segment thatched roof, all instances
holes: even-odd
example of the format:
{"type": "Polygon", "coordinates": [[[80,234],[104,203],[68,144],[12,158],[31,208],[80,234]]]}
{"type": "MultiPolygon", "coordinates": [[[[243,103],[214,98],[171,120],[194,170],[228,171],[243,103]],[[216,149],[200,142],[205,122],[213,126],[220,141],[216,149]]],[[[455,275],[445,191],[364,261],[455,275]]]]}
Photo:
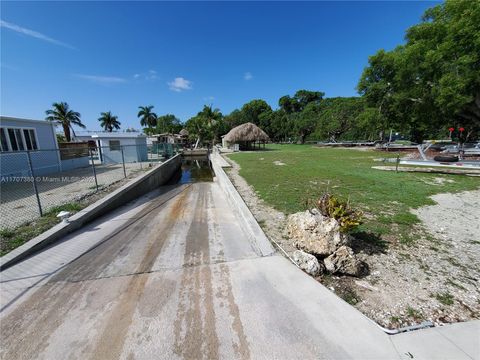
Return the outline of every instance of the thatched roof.
{"type": "Polygon", "coordinates": [[[188,130],[184,128],[185,129],[183,129],[178,133],[183,136],[188,136],[189,134],[188,130]]]}
{"type": "Polygon", "coordinates": [[[225,135],[224,139],[230,143],[243,142],[264,141],[268,141],[269,139],[268,135],[261,129],[253,123],[248,122],[248,123],[243,124],[236,127],[231,130],[225,135]]]}

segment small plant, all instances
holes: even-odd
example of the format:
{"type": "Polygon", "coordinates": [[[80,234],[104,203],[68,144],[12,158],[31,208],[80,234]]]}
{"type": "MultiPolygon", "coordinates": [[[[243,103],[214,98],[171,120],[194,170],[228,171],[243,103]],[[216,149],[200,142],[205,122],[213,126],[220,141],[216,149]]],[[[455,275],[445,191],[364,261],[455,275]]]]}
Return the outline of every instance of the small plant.
{"type": "Polygon", "coordinates": [[[339,291],[338,295],[345,301],[351,305],[355,305],[359,303],[361,300],[357,293],[352,289],[348,288],[342,291],[339,291]]]}
{"type": "Polygon", "coordinates": [[[397,316],[391,316],[390,319],[390,323],[395,325],[396,324],[400,324],[401,322],[401,318],[397,316]]]}
{"type": "Polygon", "coordinates": [[[333,218],[339,222],[341,232],[346,233],[350,231],[362,223],[362,212],[352,209],[349,203],[342,200],[335,196],[328,193],[326,193],[320,197],[316,203],[318,209],[322,215],[333,218]]]}
{"type": "Polygon", "coordinates": [[[407,315],[411,318],[416,319],[414,320],[419,320],[423,319],[423,315],[417,310],[409,306],[406,310],[407,310],[407,315]]]}
{"type": "Polygon", "coordinates": [[[454,296],[447,292],[445,293],[437,293],[435,296],[435,297],[441,304],[446,305],[452,305],[454,302],[454,296]]]}

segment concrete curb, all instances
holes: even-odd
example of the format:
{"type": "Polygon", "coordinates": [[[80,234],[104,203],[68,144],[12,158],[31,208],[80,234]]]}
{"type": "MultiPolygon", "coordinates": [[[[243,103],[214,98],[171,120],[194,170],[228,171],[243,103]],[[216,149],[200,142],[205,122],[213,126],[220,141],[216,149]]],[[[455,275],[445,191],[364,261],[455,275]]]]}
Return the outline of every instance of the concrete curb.
{"type": "Polygon", "coordinates": [[[228,200],[233,209],[233,211],[239,214],[241,220],[240,225],[245,231],[254,250],[261,256],[268,256],[274,253],[275,250],[259,225],[251,212],[223,169],[223,167],[231,167],[219,153],[214,151],[210,156],[211,163],[216,177],[216,181],[225,193],[228,200]]]}
{"type": "Polygon", "coordinates": [[[114,209],[141,196],[155,188],[166,183],[181,165],[181,155],[176,155],[165,162],[142,175],[133,179],[123,186],[70,217],[68,223],[60,223],[38,236],[0,258],[0,270],[2,271],[10,267],[59,240],[66,235],[80,228],[85,224],[114,209]]]}

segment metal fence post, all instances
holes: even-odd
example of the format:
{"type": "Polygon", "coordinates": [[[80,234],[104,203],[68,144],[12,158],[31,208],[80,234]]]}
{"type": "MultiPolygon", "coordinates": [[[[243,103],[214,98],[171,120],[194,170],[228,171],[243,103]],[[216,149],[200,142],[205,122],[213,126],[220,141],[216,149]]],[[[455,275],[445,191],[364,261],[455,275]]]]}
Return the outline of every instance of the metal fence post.
{"type": "Polygon", "coordinates": [[[91,162],[92,163],[92,167],[95,181],[96,189],[97,192],[98,190],[98,183],[96,173],[96,171],[94,163],[93,154],[93,150],[91,149],[89,149],[91,162]]]}
{"type": "Polygon", "coordinates": [[[33,185],[37,201],[39,212],[40,216],[44,216],[43,215],[40,198],[39,196],[37,184],[35,175],[33,169],[30,152],[31,151],[27,151],[27,154],[28,162],[30,170],[33,180],[33,185]]]}
{"type": "Polygon", "coordinates": [[[123,169],[125,179],[127,177],[125,165],[124,152],[124,146],[121,146],[122,159],[123,169]]]}

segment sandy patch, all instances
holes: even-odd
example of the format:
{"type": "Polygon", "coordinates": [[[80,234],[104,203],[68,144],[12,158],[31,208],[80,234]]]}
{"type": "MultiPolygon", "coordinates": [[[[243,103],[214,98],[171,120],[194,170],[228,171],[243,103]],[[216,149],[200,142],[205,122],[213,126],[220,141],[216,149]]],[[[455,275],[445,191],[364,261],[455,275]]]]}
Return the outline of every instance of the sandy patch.
{"type": "Polygon", "coordinates": [[[443,185],[446,183],[455,183],[455,181],[451,179],[448,179],[444,177],[436,177],[432,179],[431,179],[420,178],[423,182],[429,185],[437,186],[439,185],[443,185]]]}
{"type": "Polygon", "coordinates": [[[418,216],[432,235],[449,243],[454,248],[462,248],[461,254],[467,251],[474,251],[477,261],[480,261],[480,248],[471,248],[472,243],[478,242],[480,245],[480,190],[476,190],[455,194],[438,194],[431,197],[438,204],[424,207],[411,211],[418,216]]]}

